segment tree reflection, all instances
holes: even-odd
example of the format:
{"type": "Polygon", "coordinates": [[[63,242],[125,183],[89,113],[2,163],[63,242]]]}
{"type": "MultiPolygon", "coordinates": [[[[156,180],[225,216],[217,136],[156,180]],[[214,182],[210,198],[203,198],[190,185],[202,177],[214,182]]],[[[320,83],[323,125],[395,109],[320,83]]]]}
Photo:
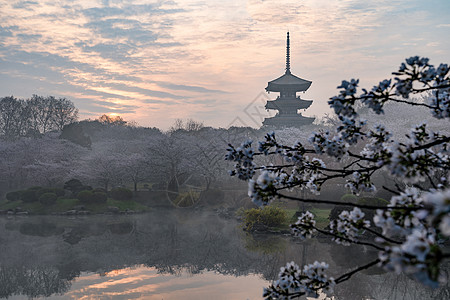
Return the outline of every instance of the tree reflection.
{"type": "MultiPolygon", "coordinates": [[[[226,275],[243,276],[250,274],[259,274],[267,280],[273,280],[278,275],[279,269],[286,262],[302,256],[305,263],[326,259],[334,264],[337,271],[346,271],[352,263],[370,261],[371,251],[361,258],[352,251],[359,253],[361,249],[353,249],[315,240],[299,241],[282,235],[245,235],[234,220],[218,218],[215,214],[184,210],[180,216],[180,211],[164,210],[143,215],[125,216],[100,216],[70,219],[58,217],[32,217],[25,219],[0,219],[0,297],[5,298],[15,295],[25,295],[29,297],[47,297],[53,294],[63,294],[70,289],[72,280],[84,272],[94,272],[99,274],[105,274],[113,270],[122,269],[132,266],[144,266],[157,269],[158,273],[178,275],[184,273],[195,274],[210,271],[226,275]]],[[[395,280],[387,275],[375,272],[360,274],[351,282],[355,285],[344,285],[336,291],[337,299],[357,299],[368,298],[397,299],[400,289],[407,289],[409,294],[414,290],[408,287],[415,283],[407,278],[395,280]],[[389,287],[398,291],[388,294],[389,287]],[[373,286],[384,286],[378,290],[373,286]]],[[[421,299],[426,299],[431,292],[420,290],[421,299]]],[[[449,289],[441,291],[445,296],[449,289]]]]}
{"type": "Polygon", "coordinates": [[[46,267],[42,266],[33,268],[21,267],[5,267],[3,265],[0,269],[0,297],[7,298],[13,295],[22,294],[32,298],[39,297],[48,297],[54,294],[62,294],[67,292],[71,286],[71,283],[67,279],[61,278],[59,270],[53,267],[46,267]]]}
{"type": "Polygon", "coordinates": [[[63,234],[64,230],[65,229],[57,227],[57,225],[53,223],[45,222],[34,223],[32,222],[25,222],[21,224],[20,225],[20,233],[27,235],[46,237],[47,236],[63,234]]]}
{"type": "Polygon", "coordinates": [[[245,244],[245,248],[252,252],[259,252],[263,254],[279,253],[284,251],[288,245],[288,240],[280,236],[276,235],[272,235],[268,236],[264,234],[258,235],[247,233],[242,234],[245,244]]]}

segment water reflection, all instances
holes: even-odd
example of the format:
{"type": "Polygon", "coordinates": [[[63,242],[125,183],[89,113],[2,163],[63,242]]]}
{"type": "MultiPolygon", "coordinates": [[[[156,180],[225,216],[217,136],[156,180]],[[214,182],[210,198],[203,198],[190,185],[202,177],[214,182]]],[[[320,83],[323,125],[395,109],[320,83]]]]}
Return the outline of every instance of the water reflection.
{"type": "Polygon", "coordinates": [[[88,295],[93,298],[135,299],[139,298],[164,300],[173,299],[220,299],[259,299],[261,295],[261,285],[266,283],[257,275],[247,275],[243,281],[241,277],[223,275],[209,271],[193,276],[184,271],[181,275],[163,274],[155,268],[150,268],[142,266],[132,268],[119,270],[118,272],[110,272],[102,277],[90,274],[82,275],[78,280],[74,282],[71,291],[64,295],[67,297],[71,297],[75,299],[82,299],[88,295]]]}
{"type": "MultiPolygon", "coordinates": [[[[88,295],[126,299],[136,298],[157,299],[196,299],[207,298],[208,293],[221,294],[213,297],[217,299],[259,299],[264,286],[277,275],[280,267],[287,261],[295,260],[299,263],[310,263],[317,260],[330,262],[330,269],[337,273],[348,271],[352,266],[370,261],[375,254],[367,249],[343,247],[318,239],[301,242],[287,236],[273,235],[245,235],[234,220],[218,218],[215,214],[184,210],[159,210],[145,215],[125,216],[92,216],[80,218],[49,216],[7,219],[0,217],[0,297],[34,297],[81,298],[88,295]]],[[[405,277],[394,276],[375,269],[358,275],[349,282],[337,288],[337,299],[418,299],[434,299],[438,292],[427,290],[405,277]]],[[[450,291],[448,286],[439,291],[443,293],[450,291]]]]}

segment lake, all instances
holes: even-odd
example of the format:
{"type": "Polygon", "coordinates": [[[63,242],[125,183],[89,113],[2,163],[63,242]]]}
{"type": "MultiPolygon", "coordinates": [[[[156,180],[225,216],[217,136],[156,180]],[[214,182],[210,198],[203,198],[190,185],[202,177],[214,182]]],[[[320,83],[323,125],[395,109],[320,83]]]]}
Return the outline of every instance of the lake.
{"type": "MultiPolygon", "coordinates": [[[[377,254],[363,247],[344,247],[322,239],[300,240],[287,235],[265,234],[250,235],[243,232],[236,220],[218,217],[213,211],[198,211],[187,209],[159,209],[146,214],[132,215],[101,215],[77,217],[50,216],[0,217],[0,298],[17,299],[39,298],[64,299],[261,299],[263,287],[267,286],[277,275],[280,267],[292,259],[300,264],[312,262],[316,260],[330,262],[330,273],[335,276],[368,262],[377,254]]],[[[405,276],[401,276],[375,268],[364,271],[336,288],[336,299],[446,299],[450,289],[448,285],[434,291],[426,288],[405,276]]]]}

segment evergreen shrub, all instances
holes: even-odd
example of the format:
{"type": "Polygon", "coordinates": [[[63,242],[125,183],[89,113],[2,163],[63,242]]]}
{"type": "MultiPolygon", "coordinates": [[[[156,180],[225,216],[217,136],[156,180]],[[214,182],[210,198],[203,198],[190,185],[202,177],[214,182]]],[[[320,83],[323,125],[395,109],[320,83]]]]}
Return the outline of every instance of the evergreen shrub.
{"type": "Polygon", "coordinates": [[[250,231],[254,230],[258,226],[271,227],[275,227],[280,226],[284,224],[288,221],[288,216],[285,210],[281,208],[274,206],[266,206],[262,208],[242,209],[238,210],[237,214],[243,219],[244,224],[243,226],[245,230],[250,231]]]}
{"type": "Polygon", "coordinates": [[[98,203],[106,203],[107,201],[107,194],[105,192],[97,191],[93,191],[92,194],[91,202],[98,203]]]}
{"type": "Polygon", "coordinates": [[[13,191],[6,194],[6,199],[9,201],[16,201],[21,200],[22,195],[22,191],[13,191]]]}
{"type": "Polygon", "coordinates": [[[58,197],[56,193],[46,192],[48,193],[45,193],[41,194],[39,198],[39,202],[44,205],[53,205],[56,201],[58,197]]]}
{"type": "Polygon", "coordinates": [[[93,197],[93,192],[89,190],[82,190],[84,191],[80,191],[77,195],[77,199],[81,202],[83,203],[87,203],[91,202],[91,201],[93,197]]]}
{"type": "Polygon", "coordinates": [[[21,191],[21,200],[24,202],[37,202],[39,199],[36,192],[40,190],[42,188],[40,187],[33,187],[26,190],[21,191]]]}
{"type": "Polygon", "coordinates": [[[40,196],[46,193],[53,193],[60,197],[65,195],[65,191],[64,190],[59,188],[54,188],[44,187],[37,190],[36,191],[36,195],[40,200],[40,196]]]}
{"type": "Polygon", "coordinates": [[[119,187],[111,190],[110,193],[111,197],[116,200],[123,201],[130,200],[133,196],[133,195],[132,191],[126,188],[119,187]]]}

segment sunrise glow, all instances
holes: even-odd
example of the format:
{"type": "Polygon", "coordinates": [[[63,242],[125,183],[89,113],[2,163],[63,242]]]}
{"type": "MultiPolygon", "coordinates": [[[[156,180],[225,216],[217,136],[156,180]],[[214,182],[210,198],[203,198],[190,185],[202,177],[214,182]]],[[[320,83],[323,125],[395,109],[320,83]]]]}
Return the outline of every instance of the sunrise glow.
{"type": "Polygon", "coordinates": [[[304,97],[316,100],[308,111],[309,115],[321,116],[329,111],[326,102],[342,79],[357,76],[362,82],[373,83],[389,75],[398,62],[412,55],[428,56],[434,61],[450,61],[450,40],[438,38],[450,34],[450,25],[447,18],[450,5],[449,1],[375,1],[367,2],[311,0],[299,1],[196,1],[192,0],[170,1],[89,1],[78,0],[53,2],[33,1],[3,1],[0,5],[2,24],[0,28],[0,91],[3,96],[29,97],[33,94],[67,97],[79,107],[81,118],[94,118],[100,115],[114,113],[145,126],[169,127],[176,118],[192,118],[213,126],[228,127],[238,116],[247,126],[260,127],[260,123],[253,121],[246,109],[264,88],[268,81],[282,74],[284,61],[284,40],[287,29],[291,32],[292,71],[314,83],[304,97]]]}

